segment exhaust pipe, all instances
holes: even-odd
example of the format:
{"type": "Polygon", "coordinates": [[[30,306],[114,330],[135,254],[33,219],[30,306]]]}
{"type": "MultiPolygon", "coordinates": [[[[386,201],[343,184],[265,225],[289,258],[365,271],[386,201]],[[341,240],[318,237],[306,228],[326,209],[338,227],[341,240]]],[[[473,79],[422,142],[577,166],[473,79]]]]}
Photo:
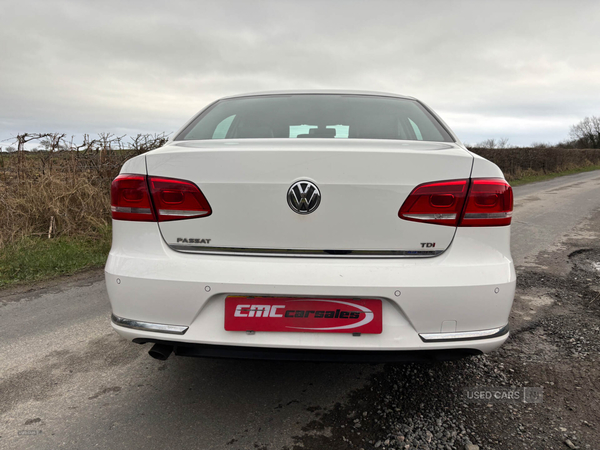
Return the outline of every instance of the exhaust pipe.
{"type": "Polygon", "coordinates": [[[158,360],[164,361],[168,359],[173,350],[173,346],[164,344],[156,343],[148,352],[150,356],[158,360]]]}

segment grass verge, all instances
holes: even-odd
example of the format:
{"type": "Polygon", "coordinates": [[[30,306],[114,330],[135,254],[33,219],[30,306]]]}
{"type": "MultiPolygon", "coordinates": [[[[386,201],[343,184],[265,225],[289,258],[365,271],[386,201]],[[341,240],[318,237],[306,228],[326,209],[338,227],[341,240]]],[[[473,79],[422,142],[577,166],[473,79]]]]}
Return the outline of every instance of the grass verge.
{"type": "Polygon", "coordinates": [[[105,263],[111,244],[110,232],[108,228],[95,238],[73,237],[65,236],[52,239],[26,237],[15,243],[7,245],[0,250],[0,288],[4,288],[30,282],[48,279],[62,275],[70,275],[85,269],[100,267],[105,263]]]}
{"type": "Polygon", "coordinates": [[[558,177],[597,170],[600,170],[600,165],[593,165],[589,166],[583,167],[558,172],[554,172],[543,174],[530,175],[526,175],[522,177],[510,180],[509,182],[512,187],[517,186],[534,182],[544,181],[558,177]]]}

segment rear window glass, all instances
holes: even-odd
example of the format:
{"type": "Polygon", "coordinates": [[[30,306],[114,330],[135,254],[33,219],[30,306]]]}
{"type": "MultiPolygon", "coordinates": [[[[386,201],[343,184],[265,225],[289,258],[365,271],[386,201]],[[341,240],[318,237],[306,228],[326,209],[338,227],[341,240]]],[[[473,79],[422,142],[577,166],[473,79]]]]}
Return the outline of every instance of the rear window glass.
{"type": "Polygon", "coordinates": [[[294,95],[270,95],[229,99],[219,101],[201,114],[177,136],[176,140],[241,139],[287,138],[296,139],[312,138],[417,140],[443,142],[453,142],[452,138],[436,119],[417,101],[399,98],[358,95],[309,94],[298,94],[294,95]]]}
{"type": "Polygon", "coordinates": [[[236,115],[231,115],[220,122],[216,127],[212,135],[212,139],[225,139],[228,131],[236,115]]]}

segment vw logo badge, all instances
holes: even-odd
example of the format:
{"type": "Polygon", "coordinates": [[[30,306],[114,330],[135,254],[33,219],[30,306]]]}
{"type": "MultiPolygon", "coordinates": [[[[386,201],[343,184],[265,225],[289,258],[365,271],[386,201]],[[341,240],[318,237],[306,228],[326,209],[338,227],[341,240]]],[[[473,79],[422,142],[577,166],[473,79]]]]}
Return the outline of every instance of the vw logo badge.
{"type": "Polygon", "coordinates": [[[293,211],[299,214],[308,214],[316,210],[320,203],[321,199],[321,194],[317,186],[311,182],[307,181],[298,181],[289,188],[287,195],[287,200],[290,207],[293,211]]]}

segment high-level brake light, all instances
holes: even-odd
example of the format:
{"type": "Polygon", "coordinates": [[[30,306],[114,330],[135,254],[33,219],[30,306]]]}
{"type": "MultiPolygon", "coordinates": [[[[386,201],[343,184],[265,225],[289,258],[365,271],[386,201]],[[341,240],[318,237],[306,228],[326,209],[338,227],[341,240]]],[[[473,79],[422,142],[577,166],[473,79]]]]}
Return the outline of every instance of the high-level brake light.
{"type": "Polygon", "coordinates": [[[417,186],[407,198],[398,213],[399,217],[406,220],[451,226],[502,226],[511,224],[513,205],[512,187],[503,179],[473,179],[471,180],[455,180],[427,183],[417,186]]]}
{"type": "Polygon", "coordinates": [[[111,210],[113,219],[122,220],[147,221],[164,221],[205,217],[210,215],[212,211],[208,202],[200,190],[194,183],[183,180],[134,174],[121,174],[113,182],[111,188],[111,210]]]}

